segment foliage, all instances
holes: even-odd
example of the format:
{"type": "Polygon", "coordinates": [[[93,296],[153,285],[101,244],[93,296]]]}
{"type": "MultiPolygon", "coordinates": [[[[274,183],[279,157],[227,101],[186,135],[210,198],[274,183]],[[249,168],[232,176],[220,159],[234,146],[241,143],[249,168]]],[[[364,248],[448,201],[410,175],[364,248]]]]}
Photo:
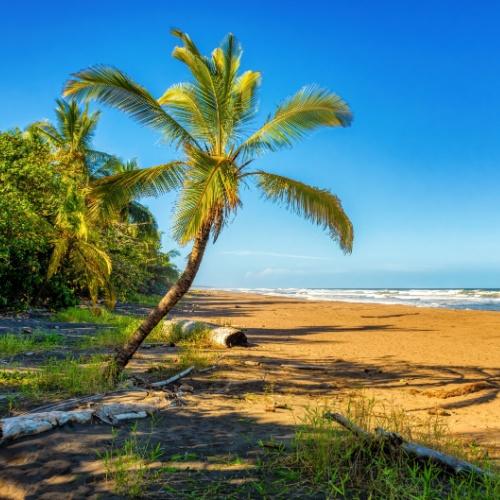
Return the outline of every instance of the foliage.
{"type": "Polygon", "coordinates": [[[0,308],[17,309],[32,305],[46,305],[57,308],[75,304],[77,296],[90,296],[95,301],[101,292],[124,301],[129,293],[163,293],[177,276],[177,271],[170,258],[175,254],[161,252],[160,237],[155,219],[149,210],[129,196],[116,214],[107,217],[91,209],[91,185],[96,179],[112,172],[125,172],[138,164],[134,162],[124,163],[111,155],[91,149],[91,140],[97,124],[98,113],[89,113],[87,108],[81,109],[73,102],[58,101],[56,112],[57,126],[44,122],[35,123],[24,133],[18,130],[0,133],[0,283],[0,308]]]}
{"type": "MultiPolygon", "coordinates": [[[[297,486],[307,486],[318,495],[330,498],[388,498],[395,499],[418,498],[467,498],[476,499],[497,498],[500,493],[500,478],[494,474],[490,477],[476,477],[472,475],[451,476],[436,464],[416,462],[401,451],[389,452],[379,445],[372,445],[322,416],[328,408],[311,408],[296,433],[291,451],[282,448],[266,466],[274,473],[278,472],[285,479],[284,484],[290,481],[298,482],[297,486]]],[[[437,449],[481,463],[474,448],[468,449],[460,443],[451,439],[445,426],[437,419],[424,419],[416,422],[415,417],[393,408],[387,411],[383,406],[365,398],[355,398],[349,400],[339,411],[361,427],[372,430],[378,426],[399,433],[409,439],[437,449]]]]}
{"type": "Polygon", "coordinates": [[[45,279],[49,260],[52,234],[52,224],[57,206],[61,202],[63,189],[60,178],[50,161],[50,152],[40,139],[15,130],[0,134],[0,308],[21,308],[31,303],[48,300],[55,306],[68,306],[74,302],[74,296],[65,280],[59,274],[49,280],[45,279]]]}
{"type": "Polygon", "coordinates": [[[262,153],[290,146],[309,132],[324,126],[331,127],[348,126],[353,118],[348,105],[337,95],[314,86],[305,87],[281,104],[265,123],[252,134],[247,132],[256,114],[257,106],[257,91],[261,78],[260,73],[253,71],[239,72],[242,50],[232,33],[208,56],[204,56],[187,34],[175,29],[171,33],[183,43],[174,49],[172,56],[185,64],[191,76],[191,81],[172,85],[158,100],[119,69],[108,66],[94,66],[74,74],[65,87],[65,95],[88,101],[95,100],[122,110],[140,123],[158,129],[164,138],[182,149],[184,155],[178,160],[145,169],[132,169],[114,174],[98,181],[94,203],[102,209],[111,210],[129,197],[160,194],[173,190],[179,190],[173,224],[173,235],[181,245],[192,241],[208,223],[215,240],[241,204],[240,191],[247,180],[254,180],[266,198],[282,204],[328,230],[331,237],[337,241],[345,252],[351,251],[353,239],[352,226],[337,197],[330,192],[275,174],[249,170],[249,165],[262,153]]]}

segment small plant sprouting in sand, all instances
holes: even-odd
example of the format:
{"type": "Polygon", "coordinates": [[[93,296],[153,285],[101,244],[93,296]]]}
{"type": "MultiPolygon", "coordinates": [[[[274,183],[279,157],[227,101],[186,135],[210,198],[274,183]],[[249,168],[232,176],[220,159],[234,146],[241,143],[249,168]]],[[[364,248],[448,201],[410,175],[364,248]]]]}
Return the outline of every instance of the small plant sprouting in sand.
{"type": "Polygon", "coordinates": [[[97,455],[103,460],[106,480],[113,483],[114,491],[118,494],[133,498],[140,497],[149,483],[157,479],[158,473],[151,471],[151,464],[158,461],[163,453],[160,443],[153,445],[149,438],[145,440],[138,431],[137,423],[132,425],[130,436],[119,445],[117,444],[118,438],[118,431],[113,429],[112,445],[103,453],[97,455]]]}
{"type": "MultiPolygon", "coordinates": [[[[436,464],[419,462],[409,457],[402,451],[393,450],[389,452],[378,444],[367,442],[322,416],[332,408],[323,407],[309,410],[295,435],[291,450],[281,450],[269,453],[269,460],[265,461],[263,467],[280,475],[279,471],[291,471],[298,474],[301,486],[311,489],[329,498],[351,498],[432,499],[436,498],[457,499],[489,499],[500,498],[500,476],[496,474],[480,477],[471,475],[451,476],[436,464]]],[[[342,408],[335,408],[360,427],[370,430],[379,427],[396,432],[408,439],[465,459],[471,460],[486,468],[488,464],[476,461],[477,449],[473,454],[456,440],[450,438],[445,425],[437,418],[417,420],[403,411],[388,409],[372,400],[364,398],[350,399],[342,408]]]]}

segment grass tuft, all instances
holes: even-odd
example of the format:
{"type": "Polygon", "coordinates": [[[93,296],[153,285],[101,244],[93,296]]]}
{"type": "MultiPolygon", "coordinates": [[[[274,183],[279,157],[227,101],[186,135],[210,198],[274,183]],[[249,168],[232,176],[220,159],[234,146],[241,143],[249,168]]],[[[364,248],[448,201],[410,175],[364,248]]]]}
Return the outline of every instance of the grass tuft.
{"type": "Polygon", "coordinates": [[[55,333],[36,332],[31,334],[16,334],[8,333],[0,336],[0,356],[4,357],[8,356],[12,356],[31,351],[36,352],[49,349],[60,345],[62,340],[62,336],[55,333]]]}
{"type": "Polygon", "coordinates": [[[105,375],[105,367],[108,362],[107,358],[95,355],[89,358],[69,358],[61,360],[50,359],[36,369],[30,370],[0,370],[0,385],[15,390],[23,396],[33,400],[93,394],[108,391],[114,388],[114,382],[105,375]]]}
{"type": "Polygon", "coordinates": [[[119,445],[117,445],[117,431],[113,428],[113,439],[110,448],[98,456],[103,460],[106,480],[112,482],[115,493],[134,498],[139,497],[144,493],[146,486],[157,478],[158,474],[153,473],[150,466],[160,458],[163,452],[160,444],[152,445],[149,439],[145,440],[139,434],[137,430],[137,424],[133,424],[131,430],[131,435],[119,445]]]}

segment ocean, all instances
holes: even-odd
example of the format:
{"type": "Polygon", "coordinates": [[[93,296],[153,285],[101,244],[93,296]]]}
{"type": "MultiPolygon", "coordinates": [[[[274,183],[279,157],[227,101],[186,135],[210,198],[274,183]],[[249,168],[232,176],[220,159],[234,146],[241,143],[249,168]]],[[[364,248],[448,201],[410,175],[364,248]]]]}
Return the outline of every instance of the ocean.
{"type": "Polygon", "coordinates": [[[224,288],[225,291],[243,292],[274,296],[287,297],[304,300],[325,301],[336,301],[362,303],[396,304],[422,307],[429,307],[468,310],[481,310],[500,311],[500,289],[365,289],[314,288],[224,288]]]}

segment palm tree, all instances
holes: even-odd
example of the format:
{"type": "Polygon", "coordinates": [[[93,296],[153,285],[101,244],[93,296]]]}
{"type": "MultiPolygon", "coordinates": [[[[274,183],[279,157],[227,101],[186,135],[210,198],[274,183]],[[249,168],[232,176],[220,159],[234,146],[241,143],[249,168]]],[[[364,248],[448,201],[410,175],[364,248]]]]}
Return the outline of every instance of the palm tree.
{"type": "Polygon", "coordinates": [[[54,160],[65,188],[65,196],[58,208],[54,222],[53,248],[47,272],[47,280],[59,271],[65,262],[69,261],[85,285],[92,300],[96,302],[99,289],[106,289],[108,298],[112,296],[108,281],[111,271],[111,259],[101,247],[97,227],[100,214],[96,211],[89,211],[88,196],[91,191],[91,180],[94,176],[93,171],[103,162],[111,161],[110,155],[92,149],[91,143],[99,118],[99,112],[90,113],[87,106],[81,110],[75,101],[67,102],[63,100],[57,100],[56,115],[56,126],[47,121],[34,123],[29,127],[28,132],[43,137],[53,150],[54,160]]]}
{"type": "Polygon", "coordinates": [[[311,186],[290,178],[250,167],[260,154],[290,146],[308,132],[321,127],[345,127],[351,123],[352,115],[347,104],[339,96],[314,86],[305,87],[281,104],[262,126],[252,133],[246,133],[256,114],[257,105],[256,98],[261,76],[257,71],[240,72],[241,49],[232,33],[208,57],[203,55],[188,35],[174,28],[171,33],[182,41],[182,46],[175,47],[172,56],[185,64],[192,75],[192,81],[173,85],[158,99],[117,68],[99,65],[75,73],[65,86],[64,95],[80,99],[95,100],[122,110],[140,123],[158,129],[163,137],[182,150],[181,158],[162,165],[120,173],[102,180],[96,188],[96,204],[104,209],[132,196],[157,195],[167,191],[178,190],[173,226],[173,235],[180,244],[193,243],[184,272],[115,356],[116,374],[122,370],[151,331],[191,287],[200,265],[211,234],[215,240],[240,205],[240,191],[242,186],[252,179],[266,199],[282,204],[327,230],[345,252],[352,251],[353,227],[338,198],[327,190],[311,186]]]}

